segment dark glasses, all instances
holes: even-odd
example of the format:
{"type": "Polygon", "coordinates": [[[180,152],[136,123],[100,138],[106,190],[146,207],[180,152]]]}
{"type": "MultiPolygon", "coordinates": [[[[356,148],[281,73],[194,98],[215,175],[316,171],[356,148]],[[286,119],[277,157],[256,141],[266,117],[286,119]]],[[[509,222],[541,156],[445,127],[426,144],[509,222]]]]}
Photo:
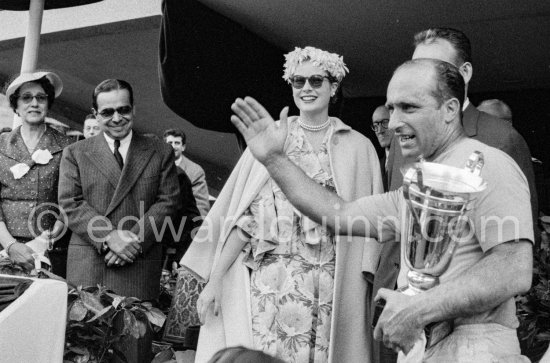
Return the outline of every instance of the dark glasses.
{"type": "Polygon", "coordinates": [[[111,108],[107,108],[102,110],[97,114],[104,119],[110,119],[114,117],[115,112],[119,114],[120,116],[125,117],[129,116],[132,112],[132,106],[122,106],[115,109],[111,108]]]}
{"type": "Polygon", "coordinates": [[[310,86],[313,88],[319,88],[321,87],[323,83],[325,78],[329,80],[329,82],[331,78],[327,76],[319,75],[313,75],[309,77],[298,76],[294,76],[290,77],[291,84],[293,88],[299,89],[303,88],[305,85],[306,81],[309,82],[310,86]]]}
{"type": "Polygon", "coordinates": [[[47,102],[48,100],[48,96],[45,94],[39,94],[33,95],[29,93],[26,93],[22,95],[18,98],[24,103],[27,104],[32,102],[35,97],[37,101],[37,102],[42,104],[47,102]]]}
{"type": "Polygon", "coordinates": [[[378,132],[382,129],[388,129],[389,121],[388,119],[384,119],[378,122],[373,122],[371,126],[371,129],[376,132],[378,132]]]}

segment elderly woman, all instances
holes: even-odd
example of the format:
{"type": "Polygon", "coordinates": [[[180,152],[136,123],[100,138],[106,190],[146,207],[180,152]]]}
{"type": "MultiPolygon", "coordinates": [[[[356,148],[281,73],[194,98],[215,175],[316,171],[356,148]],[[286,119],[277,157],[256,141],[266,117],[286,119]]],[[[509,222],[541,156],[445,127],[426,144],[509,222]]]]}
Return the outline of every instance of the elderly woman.
{"type": "Polygon", "coordinates": [[[59,168],[63,148],[70,143],[70,139],[48,126],[45,122],[46,116],[54,101],[62,92],[62,82],[56,74],[49,72],[23,73],[8,85],[6,92],[11,107],[21,120],[22,124],[11,132],[0,134],[0,242],[11,261],[31,271],[34,267],[33,249],[25,244],[33,240],[42,242],[56,240],[65,229],[63,222],[58,218],[57,199],[59,168]]]}
{"type": "MultiPolygon", "coordinates": [[[[202,325],[197,352],[197,362],[207,360],[219,347],[241,345],[262,350],[288,362],[370,362],[369,344],[371,331],[366,322],[365,300],[368,293],[368,284],[361,272],[373,273],[379,250],[378,243],[362,238],[338,238],[294,209],[263,167],[246,150],[182,261],[183,266],[208,281],[197,302],[197,308],[202,325]]],[[[382,192],[382,183],[376,151],[370,141],[335,117],[329,117],[329,106],[348,70],[339,55],[311,47],[298,48],[286,55],[283,77],[291,86],[294,101],[300,112],[299,116],[289,117],[285,152],[312,179],[347,200],[382,192]]]]}

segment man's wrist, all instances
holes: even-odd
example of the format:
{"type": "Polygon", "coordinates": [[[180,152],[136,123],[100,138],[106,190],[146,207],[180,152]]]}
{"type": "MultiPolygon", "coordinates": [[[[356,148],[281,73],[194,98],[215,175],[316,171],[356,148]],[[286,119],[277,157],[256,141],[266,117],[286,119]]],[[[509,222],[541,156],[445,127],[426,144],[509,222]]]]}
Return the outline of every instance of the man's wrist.
{"type": "Polygon", "coordinates": [[[274,168],[274,169],[278,169],[280,164],[284,162],[287,158],[286,154],[276,152],[278,153],[273,153],[268,156],[264,161],[263,163],[264,165],[268,170],[274,168]]]}
{"type": "Polygon", "coordinates": [[[104,239],[102,243],[101,251],[104,253],[108,251],[110,248],[108,244],[108,242],[111,238],[111,234],[109,233],[104,239]]]}

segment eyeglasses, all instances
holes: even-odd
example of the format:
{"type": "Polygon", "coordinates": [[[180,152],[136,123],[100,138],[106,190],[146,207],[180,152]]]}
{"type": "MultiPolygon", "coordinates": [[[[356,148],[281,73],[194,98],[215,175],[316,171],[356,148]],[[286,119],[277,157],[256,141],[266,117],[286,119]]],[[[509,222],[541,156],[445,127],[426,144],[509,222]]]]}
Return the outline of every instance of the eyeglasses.
{"type": "Polygon", "coordinates": [[[119,114],[122,117],[127,118],[132,112],[132,106],[122,106],[115,109],[111,108],[107,108],[100,111],[98,114],[101,118],[106,119],[110,119],[114,117],[115,112],[119,114]]]}
{"type": "Polygon", "coordinates": [[[36,98],[37,102],[42,104],[47,103],[49,97],[45,94],[38,94],[34,95],[29,93],[26,93],[22,95],[19,98],[23,103],[28,104],[32,102],[34,98],[35,100],[36,98]]]}
{"type": "Polygon", "coordinates": [[[389,121],[389,119],[384,119],[382,120],[377,122],[373,122],[371,126],[371,129],[376,132],[378,132],[382,130],[383,129],[388,129],[389,121]]]}
{"type": "Polygon", "coordinates": [[[299,76],[294,76],[290,77],[291,84],[294,88],[298,89],[302,89],[305,85],[306,81],[309,82],[310,86],[313,88],[319,88],[321,87],[323,83],[325,78],[329,80],[329,82],[331,78],[327,76],[319,75],[313,75],[309,77],[299,76]]]}

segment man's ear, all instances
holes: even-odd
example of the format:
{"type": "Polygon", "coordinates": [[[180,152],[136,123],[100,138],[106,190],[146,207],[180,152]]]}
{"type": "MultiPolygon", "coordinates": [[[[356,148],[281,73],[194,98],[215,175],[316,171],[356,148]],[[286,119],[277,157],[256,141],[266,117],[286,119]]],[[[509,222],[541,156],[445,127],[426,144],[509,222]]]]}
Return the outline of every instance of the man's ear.
{"type": "Polygon", "coordinates": [[[464,62],[459,68],[459,70],[463,77],[466,84],[469,84],[469,82],[471,79],[473,75],[473,68],[471,63],[469,62],[464,62]]]}
{"type": "Polygon", "coordinates": [[[91,109],[92,113],[94,116],[95,117],[97,118],[97,115],[98,113],[96,109],[92,107],[91,109]]]}
{"type": "Polygon", "coordinates": [[[182,152],[184,152],[186,148],[186,144],[183,144],[182,147],[182,152]]]}
{"type": "Polygon", "coordinates": [[[457,98],[452,98],[450,99],[445,101],[444,106],[443,104],[443,109],[445,113],[445,122],[448,123],[452,122],[455,118],[459,118],[461,110],[460,102],[459,102],[457,98]]]}

